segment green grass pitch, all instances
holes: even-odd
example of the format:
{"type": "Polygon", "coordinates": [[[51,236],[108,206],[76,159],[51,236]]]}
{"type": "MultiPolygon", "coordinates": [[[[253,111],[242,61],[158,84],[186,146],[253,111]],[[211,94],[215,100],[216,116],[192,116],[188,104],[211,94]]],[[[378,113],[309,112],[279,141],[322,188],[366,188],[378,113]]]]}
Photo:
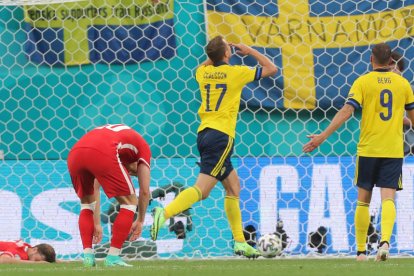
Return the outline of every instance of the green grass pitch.
{"type": "Polygon", "coordinates": [[[134,265],[134,267],[126,268],[104,268],[102,262],[98,262],[98,267],[91,269],[85,269],[80,262],[74,262],[54,264],[26,265],[20,265],[0,264],[0,276],[17,275],[21,276],[32,275],[54,275],[59,276],[64,275],[83,276],[81,275],[120,276],[132,275],[136,276],[149,275],[177,275],[181,276],[188,275],[194,276],[211,275],[218,276],[222,275],[229,276],[236,276],[247,275],[251,276],[260,275],[276,275],[280,276],[285,275],[289,276],[330,275],[336,276],[349,275],[396,275],[400,276],[407,275],[414,275],[414,258],[395,258],[385,262],[375,262],[372,260],[362,263],[358,263],[353,259],[349,258],[343,259],[260,259],[256,260],[238,259],[214,260],[151,260],[128,262],[134,265]]]}

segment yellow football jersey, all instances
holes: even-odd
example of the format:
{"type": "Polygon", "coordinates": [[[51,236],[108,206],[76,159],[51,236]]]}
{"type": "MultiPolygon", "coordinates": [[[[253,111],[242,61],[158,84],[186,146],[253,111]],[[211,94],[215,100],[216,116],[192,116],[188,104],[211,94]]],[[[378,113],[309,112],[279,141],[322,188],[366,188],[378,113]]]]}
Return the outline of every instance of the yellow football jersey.
{"type": "Polygon", "coordinates": [[[403,148],[403,125],[404,109],[409,110],[414,109],[414,99],[413,92],[409,83],[405,78],[395,73],[382,70],[376,70],[360,77],[354,82],[349,93],[347,103],[357,108],[362,107],[362,116],[360,126],[360,138],[357,149],[358,156],[371,157],[400,158],[404,157],[403,148]]]}
{"type": "Polygon", "coordinates": [[[206,128],[210,128],[218,130],[225,133],[234,138],[237,118],[240,103],[242,88],[248,83],[261,78],[261,67],[253,68],[246,66],[234,66],[223,63],[216,66],[211,65],[205,66],[200,66],[196,72],[196,80],[198,81],[201,94],[202,103],[198,111],[201,121],[198,131],[199,132],[206,128]]]}

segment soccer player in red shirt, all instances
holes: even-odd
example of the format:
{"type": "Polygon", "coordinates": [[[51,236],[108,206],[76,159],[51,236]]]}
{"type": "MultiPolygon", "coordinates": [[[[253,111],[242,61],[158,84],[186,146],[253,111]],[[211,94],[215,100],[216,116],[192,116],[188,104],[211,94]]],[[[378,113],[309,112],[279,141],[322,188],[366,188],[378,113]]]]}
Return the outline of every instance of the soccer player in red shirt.
{"type": "Polygon", "coordinates": [[[44,263],[48,262],[51,263],[56,262],[56,256],[54,248],[48,244],[40,244],[32,247],[32,246],[20,240],[15,241],[0,241],[0,263],[10,263],[23,264],[44,263]]]}
{"type": "Polygon", "coordinates": [[[67,159],[68,167],[74,188],[81,201],[81,210],[79,218],[79,228],[84,251],[84,266],[89,267],[95,266],[95,260],[92,248],[92,243],[99,243],[102,237],[102,232],[99,222],[99,207],[96,203],[99,198],[99,189],[93,184],[99,182],[108,198],[115,197],[120,204],[120,211],[113,225],[111,242],[109,251],[104,263],[107,266],[131,266],[125,263],[119,255],[124,242],[131,232],[130,240],[136,240],[141,234],[150,195],[149,187],[150,183],[150,165],[151,151],[146,141],[136,131],[125,125],[117,124],[115,125],[106,125],[94,129],[83,136],[72,148],[67,159]],[[139,183],[139,200],[137,198],[133,184],[129,175],[137,176],[139,183]],[[138,206],[139,213],[136,221],[134,222],[134,215],[138,206]]]}

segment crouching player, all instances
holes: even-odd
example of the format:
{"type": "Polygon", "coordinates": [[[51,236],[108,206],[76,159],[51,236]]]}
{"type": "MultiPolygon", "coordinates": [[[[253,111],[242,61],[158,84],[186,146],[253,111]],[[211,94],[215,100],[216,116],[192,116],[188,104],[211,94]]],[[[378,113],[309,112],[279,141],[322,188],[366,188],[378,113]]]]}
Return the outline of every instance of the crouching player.
{"type": "Polygon", "coordinates": [[[79,218],[79,228],[84,251],[84,258],[83,262],[85,267],[91,267],[96,265],[91,244],[100,242],[102,235],[100,224],[95,223],[94,216],[99,218],[99,204],[96,204],[100,194],[95,192],[94,183],[95,179],[100,183],[106,195],[110,198],[115,197],[120,205],[120,211],[113,224],[110,248],[104,263],[105,266],[131,266],[122,260],[120,256],[121,247],[131,232],[130,240],[134,240],[140,237],[150,196],[149,190],[150,180],[150,161],[151,153],[148,144],[136,131],[125,125],[118,124],[99,127],[85,134],[74,146],[69,154],[67,162],[72,182],[75,190],[81,201],[81,210],[79,218]],[[129,175],[134,175],[138,177],[139,185],[139,200],[136,196],[135,190],[129,175]],[[136,221],[134,222],[134,216],[138,206],[139,213],[136,221]]]}

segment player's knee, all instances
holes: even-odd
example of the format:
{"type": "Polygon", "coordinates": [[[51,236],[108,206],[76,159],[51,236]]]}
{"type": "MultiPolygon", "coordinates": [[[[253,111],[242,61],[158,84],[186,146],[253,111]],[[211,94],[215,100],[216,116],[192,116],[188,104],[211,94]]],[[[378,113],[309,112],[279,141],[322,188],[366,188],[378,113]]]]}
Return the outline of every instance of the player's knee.
{"type": "Polygon", "coordinates": [[[121,209],[125,209],[130,211],[134,213],[136,212],[137,207],[138,206],[134,205],[121,204],[120,207],[121,209]]]}
{"type": "Polygon", "coordinates": [[[226,196],[230,196],[239,197],[240,191],[240,185],[225,185],[225,186],[223,185],[225,189],[226,196]]]}
{"type": "Polygon", "coordinates": [[[240,190],[226,190],[226,196],[239,197],[240,195],[240,190]]]}
{"type": "Polygon", "coordinates": [[[209,196],[211,189],[207,187],[198,185],[195,185],[194,188],[198,191],[200,200],[203,200],[209,197],[209,196]]]}
{"type": "Polygon", "coordinates": [[[91,203],[82,203],[81,206],[81,210],[85,210],[86,209],[90,210],[94,212],[96,207],[96,201],[95,201],[91,203]]]}
{"type": "Polygon", "coordinates": [[[116,198],[119,203],[119,204],[124,205],[138,205],[138,200],[136,195],[134,194],[135,195],[123,196],[117,196],[116,198]]]}

